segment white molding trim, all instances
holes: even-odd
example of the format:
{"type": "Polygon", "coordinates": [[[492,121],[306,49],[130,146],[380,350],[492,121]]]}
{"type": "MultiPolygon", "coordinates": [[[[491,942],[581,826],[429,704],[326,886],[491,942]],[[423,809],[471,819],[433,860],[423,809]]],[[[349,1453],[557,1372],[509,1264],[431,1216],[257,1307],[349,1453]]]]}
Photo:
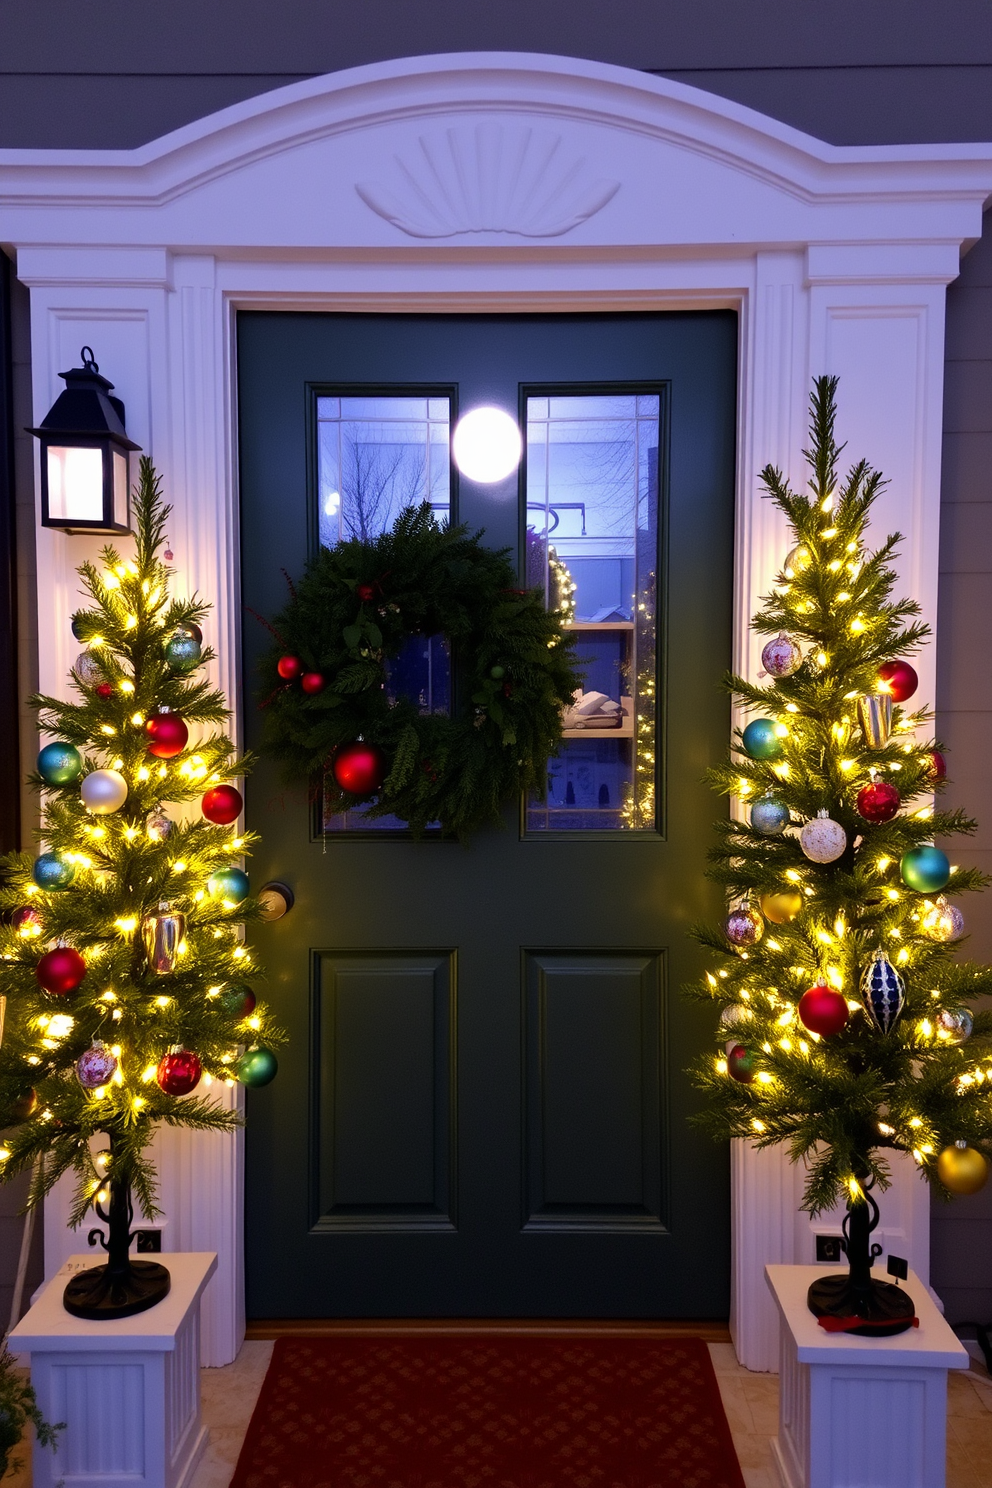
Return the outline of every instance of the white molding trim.
{"type": "MultiPolygon", "coordinates": [[[[684,309],[731,306],[741,315],[734,664],[758,672],[747,620],[783,556],[784,522],[762,498],[756,472],[771,461],[800,483],[810,377],[825,370],[841,374],[839,434],[893,478],[881,503],[882,525],[905,532],[901,576],[935,624],[945,285],[957,275],[960,249],[976,240],[992,185],[992,144],[835,148],[735,104],[665,79],[573,58],[483,52],[403,59],[321,77],[253,98],[133,151],[0,151],[0,235],[31,292],[34,409],[42,417],[82,343],[91,343],[128,406],[128,427],[160,468],[175,509],[169,528],[181,581],[216,601],[217,682],[238,699],[240,638],[233,321],[236,308],[459,311],[684,309]]],[[[241,1141],[166,1132],[157,1138],[170,1243],[219,1251],[223,1263],[204,1300],[204,1361],[219,1364],[233,1358],[243,1334],[241,1141]]],[[[798,1175],[780,1155],[734,1146],[733,1335],[750,1368],[775,1369],[777,1326],[762,1275],[765,1263],[808,1261],[812,1227],[797,1211],[798,1175]]],[[[38,587],[41,688],[58,692],[74,655],[67,627],[76,566],[97,544],[40,529],[38,587]]],[[[898,1174],[882,1222],[926,1276],[927,1193],[912,1172],[898,1174]]],[[[46,1263],[50,1276],[74,1247],[58,1195],[46,1207],[46,1263]]],[[[933,698],[933,647],[921,664],[922,695],[933,698]]]]}

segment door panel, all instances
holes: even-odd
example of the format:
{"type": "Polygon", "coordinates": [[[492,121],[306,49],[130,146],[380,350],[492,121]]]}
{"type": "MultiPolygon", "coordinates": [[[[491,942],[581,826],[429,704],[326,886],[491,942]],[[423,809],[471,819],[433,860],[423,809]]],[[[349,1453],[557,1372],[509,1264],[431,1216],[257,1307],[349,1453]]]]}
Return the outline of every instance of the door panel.
{"type": "MultiPolygon", "coordinates": [[[[274,1085],[248,1095],[246,1226],[250,1316],[725,1316],[729,1298],[728,1155],[686,1124],[698,1100],[683,1072],[711,1035],[708,1011],[682,1001],[677,988],[701,969],[686,927],[719,912],[719,897],[702,877],[713,807],[701,775],[725,751],[730,709],[716,682],[730,662],[737,319],[718,313],[629,316],[388,316],[243,313],[238,319],[245,695],[260,695],[255,660],[270,638],[254,616],[275,614],[315,545],[355,498],[320,477],[319,440],[335,441],[340,472],[348,466],[342,428],[361,411],[388,422],[387,395],[424,399],[421,437],[431,449],[431,495],[529,571],[534,538],[553,527],[582,596],[587,555],[615,554],[620,581],[594,605],[580,639],[596,675],[588,684],[615,702],[634,672],[651,708],[626,710],[615,737],[571,730],[546,808],[508,802],[503,830],[482,832],[466,846],[336,821],[326,833],[305,791],[286,788],[264,760],[247,781],[247,821],[264,839],[251,867],[254,882],[283,878],[295,888],[297,905],[284,920],[252,931],[271,978],[266,992],[292,1036],[274,1085]],[[580,398],[637,399],[634,443],[600,438],[597,458],[636,446],[639,487],[658,492],[652,516],[634,514],[623,532],[594,527],[597,500],[574,449],[538,492],[536,449],[517,475],[491,486],[439,476],[434,457],[460,410],[494,403],[561,443],[553,412],[577,427],[580,398]],[[641,773],[637,817],[618,808],[623,750],[641,773]],[[647,633],[637,605],[650,603],[655,623],[647,633]]],[[[448,706],[440,656],[404,660],[410,676],[427,665],[448,706]]],[[[247,707],[247,743],[257,743],[258,713],[247,707]]]]}

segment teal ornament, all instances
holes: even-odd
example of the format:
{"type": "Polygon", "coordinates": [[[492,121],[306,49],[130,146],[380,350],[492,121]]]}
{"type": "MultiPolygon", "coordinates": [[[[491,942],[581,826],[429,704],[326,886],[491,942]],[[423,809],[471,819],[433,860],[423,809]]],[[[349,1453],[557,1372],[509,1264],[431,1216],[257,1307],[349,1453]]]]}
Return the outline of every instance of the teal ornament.
{"type": "Polygon", "coordinates": [[[756,801],[750,810],[750,820],[752,828],[763,835],[770,836],[780,834],[789,823],[790,815],[788,807],[780,800],[772,796],[765,796],[756,801]]]}
{"type": "Polygon", "coordinates": [[[54,742],[42,747],[37,759],[37,769],[43,780],[50,785],[64,785],[72,783],[79,777],[83,767],[83,761],[80,752],[71,744],[60,742],[54,742]]]}
{"type": "Polygon", "coordinates": [[[39,888],[52,891],[63,889],[71,883],[75,875],[75,865],[56,852],[47,852],[36,859],[33,869],[32,876],[39,888]]]}
{"type": "Polygon", "coordinates": [[[900,860],[900,873],[907,886],[921,893],[935,893],[944,888],[949,881],[951,870],[947,855],[941,850],[931,845],[924,845],[908,850],[900,860]]]}
{"type": "Polygon", "coordinates": [[[187,672],[199,665],[202,653],[200,642],[191,634],[184,630],[179,630],[174,633],[165,644],[164,651],[165,658],[172,671],[187,672]]]}
{"type": "Polygon", "coordinates": [[[903,1008],[905,1000],[905,984],[899,973],[892,965],[884,951],[879,949],[862,977],[861,988],[864,1004],[871,1020],[882,1034],[887,1034],[895,1024],[903,1008]]]}
{"type": "Polygon", "coordinates": [[[265,1086],[275,1078],[278,1068],[276,1056],[271,1050],[263,1046],[257,1046],[246,1051],[237,1062],[236,1073],[242,1084],[254,1088],[265,1086]]]}
{"type": "Polygon", "coordinates": [[[218,869],[208,877],[207,888],[212,897],[229,900],[240,904],[249,894],[249,876],[241,870],[234,867],[218,869]]]}
{"type": "Polygon", "coordinates": [[[776,734],[776,724],[770,719],[755,719],[744,728],[742,735],[742,743],[747,754],[754,760],[769,760],[779,758],[783,751],[782,739],[776,734]]]}

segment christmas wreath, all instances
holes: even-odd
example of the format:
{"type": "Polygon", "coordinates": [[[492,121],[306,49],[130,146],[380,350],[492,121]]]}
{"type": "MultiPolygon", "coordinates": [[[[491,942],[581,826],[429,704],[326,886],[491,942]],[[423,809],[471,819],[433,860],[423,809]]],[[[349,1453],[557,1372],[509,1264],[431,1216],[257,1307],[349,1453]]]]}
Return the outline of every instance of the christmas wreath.
{"type": "Polygon", "coordinates": [[[561,741],[562,715],[580,682],[561,612],[546,610],[540,589],[519,589],[506,551],[489,551],[463,526],[439,525],[426,504],[403,512],[390,530],[371,540],[350,539],[317,553],[291,591],[290,601],[268,626],[276,641],[262,662],[266,682],[264,748],[282,762],[287,778],[324,793],[325,810],[342,811],[366,803],[368,816],[396,815],[419,833],[436,822],[444,833],[463,837],[485,824],[498,822],[505,799],[518,792],[544,788],[546,762],[561,741]],[[450,712],[423,712],[418,702],[390,693],[389,668],[412,636],[443,637],[451,654],[454,704],[450,712]]]}

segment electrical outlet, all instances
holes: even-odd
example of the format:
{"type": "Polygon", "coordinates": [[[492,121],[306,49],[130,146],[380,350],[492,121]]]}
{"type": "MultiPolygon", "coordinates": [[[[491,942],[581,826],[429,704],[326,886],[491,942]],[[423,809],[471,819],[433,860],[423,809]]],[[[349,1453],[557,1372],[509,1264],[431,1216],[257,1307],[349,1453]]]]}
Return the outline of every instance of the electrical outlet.
{"type": "Polygon", "coordinates": [[[137,1253],[160,1253],[162,1248],[162,1234],[160,1229],[156,1228],[140,1229],[135,1232],[135,1245],[137,1253]]]}
{"type": "Polygon", "coordinates": [[[817,1263],[836,1263],[842,1260],[841,1240],[839,1236],[827,1234],[815,1234],[816,1258],[817,1263]]]}

